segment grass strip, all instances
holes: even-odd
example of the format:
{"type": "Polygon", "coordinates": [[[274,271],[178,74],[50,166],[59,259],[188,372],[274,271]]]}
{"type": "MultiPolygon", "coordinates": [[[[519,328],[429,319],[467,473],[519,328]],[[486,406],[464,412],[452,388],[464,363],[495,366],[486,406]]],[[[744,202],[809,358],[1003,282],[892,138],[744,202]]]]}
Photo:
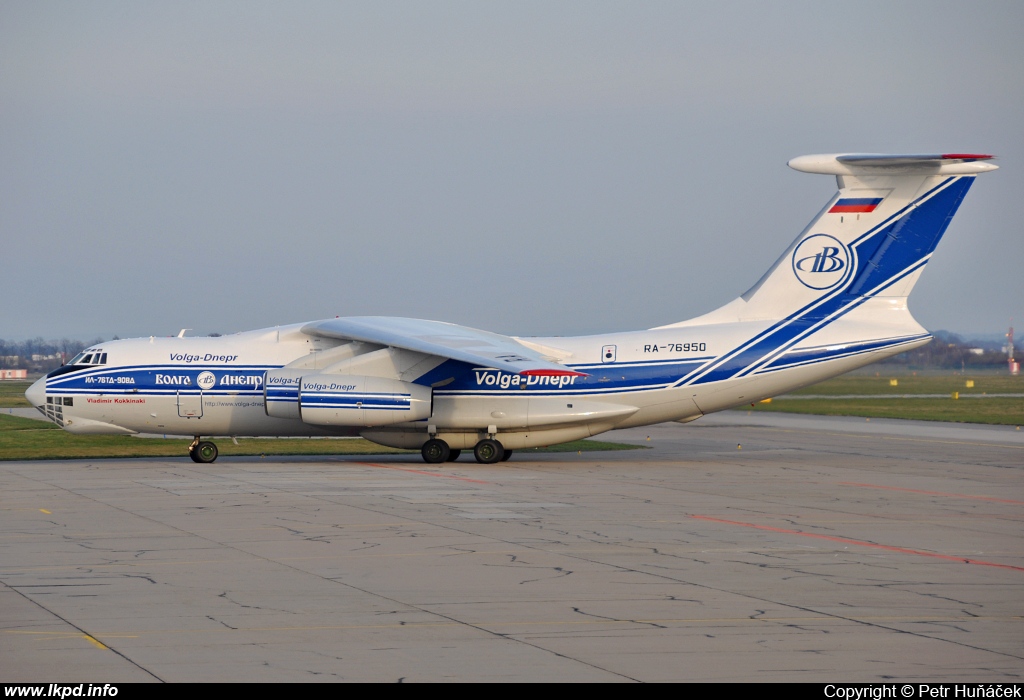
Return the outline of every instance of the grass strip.
{"type": "Polygon", "coordinates": [[[957,392],[968,394],[1024,393],[1024,375],[1012,376],[1005,374],[968,374],[960,375],[919,373],[915,375],[888,374],[883,370],[876,376],[866,376],[862,374],[850,374],[831,379],[794,392],[793,395],[891,395],[896,396],[910,394],[950,394],[957,392]],[[890,381],[897,381],[894,386],[890,381]],[[974,383],[970,388],[968,382],[974,383]]]}
{"type": "Polygon", "coordinates": [[[540,453],[590,452],[601,451],[618,451],[652,449],[649,446],[601,441],[589,439],[583,439],[551,446],[520,449],[515,450],[515,454],[540,453]]]}
{"type": "Polygon", "coordinates": [[[838,416],[851,416],[1006,425],[1024,425],[1024,398],[989,398],[981,400],[969,399],[955,400],[951,398],[879,399],[817,399],[789,400],[778,398],[768,403],[759,403],[744,410],[759,412],[778,412],[838,416]]]}
{"type": "Polygon", "coordinates": [[[32,382],[26,381],[6,381],[0,381],[0,408],[25,407],[31,407],[24,394],[26,390],[30,387],[32,382]]]}

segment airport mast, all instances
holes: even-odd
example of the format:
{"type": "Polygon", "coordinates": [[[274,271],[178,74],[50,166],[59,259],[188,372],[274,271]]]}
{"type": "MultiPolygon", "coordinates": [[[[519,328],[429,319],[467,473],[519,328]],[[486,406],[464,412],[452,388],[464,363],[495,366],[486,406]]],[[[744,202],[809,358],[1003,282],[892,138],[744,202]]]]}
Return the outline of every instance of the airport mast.
{"type": "Polygon", "coordinates": [[[1008,357],[1008,367],[1011,375],[1015,375],[1019,374],[1020,367],[1019,363],[1015,359],[1014,329],[1011,325],[1006,336],[1007,340],[1007,344],[1004,349],[1006,350],[1008,357]]]}

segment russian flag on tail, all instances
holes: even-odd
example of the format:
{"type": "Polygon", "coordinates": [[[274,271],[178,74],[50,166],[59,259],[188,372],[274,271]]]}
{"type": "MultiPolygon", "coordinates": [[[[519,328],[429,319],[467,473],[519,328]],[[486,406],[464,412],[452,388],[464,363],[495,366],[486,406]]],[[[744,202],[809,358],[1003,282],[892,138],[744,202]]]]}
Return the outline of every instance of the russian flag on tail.
{"type": "Polygon", "coordinates": [[[840,198],[828,211],[828,213],[871,213],[883,200],[883,198],[840,198]]]}

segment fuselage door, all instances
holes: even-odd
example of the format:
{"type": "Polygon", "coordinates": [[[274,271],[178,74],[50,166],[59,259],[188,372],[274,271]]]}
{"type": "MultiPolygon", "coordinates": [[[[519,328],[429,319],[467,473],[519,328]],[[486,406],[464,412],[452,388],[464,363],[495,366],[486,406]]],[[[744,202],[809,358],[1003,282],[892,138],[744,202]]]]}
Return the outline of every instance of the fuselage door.
{"type": "Polygon", "coordinates": [[[203,414],[202,399],[203,399],[202,392],[196,393],[177,391],[177,404],[179,417],[192,418],[201,418],[203,414]]]}

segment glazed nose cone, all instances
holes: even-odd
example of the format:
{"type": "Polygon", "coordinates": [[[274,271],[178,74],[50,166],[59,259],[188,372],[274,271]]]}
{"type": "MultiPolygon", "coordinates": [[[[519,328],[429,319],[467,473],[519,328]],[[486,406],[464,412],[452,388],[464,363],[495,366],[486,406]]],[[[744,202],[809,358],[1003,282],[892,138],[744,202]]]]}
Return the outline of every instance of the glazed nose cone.
{"type": "Polygon", "coordinates": [[[26,398],[34,407],[41,409],[45,406],[46,399],[45,392],[46,380],[44,376],[32,384],[25,393],[26,398]]]}

